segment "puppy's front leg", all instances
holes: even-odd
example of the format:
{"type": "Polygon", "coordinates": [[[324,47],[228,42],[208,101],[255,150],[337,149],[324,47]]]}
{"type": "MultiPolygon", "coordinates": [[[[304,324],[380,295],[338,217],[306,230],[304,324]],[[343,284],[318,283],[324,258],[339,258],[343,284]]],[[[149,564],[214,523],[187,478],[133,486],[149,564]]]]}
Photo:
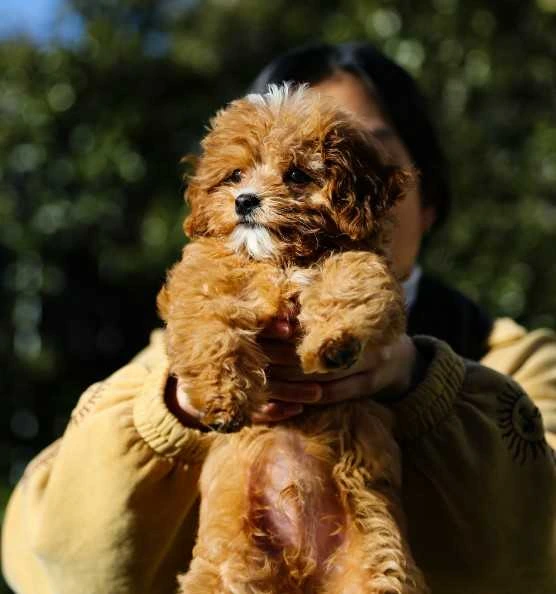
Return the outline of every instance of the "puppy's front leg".
{"type": "Polygon", "coordinates": [[[404,331],[405,323],[404,304],[400,286],[393,276],[384,257],[371,252],[349,251],[332,256],[324,261],[313,281],[301,291],[299,298],[301,309],[299,319],[305,335],[298,350],[305,373],[325,372],[335,369],[349,367],[355,363],[366,344],[371,344],[377,347],[386,346],[404,331]]]}
{"type": "Polygon", "coordinates": [[[208,426],[223,432],[237,431],[248,422],[252,411],[265,401],[265,368],[267,361],[256,341],[257,334],[278,311],[280,303],[281,285],[275,269],[262,263],[256,263],[227,251],[219,242],[205,239],[196,241],[185,248],[182,259],[169,273],[166,285],[159,294],[158,303],[160,312],[167,325],[167,345],[172,371],[182,382],[192,405],[201,412],[201,421],[208,426]]]}

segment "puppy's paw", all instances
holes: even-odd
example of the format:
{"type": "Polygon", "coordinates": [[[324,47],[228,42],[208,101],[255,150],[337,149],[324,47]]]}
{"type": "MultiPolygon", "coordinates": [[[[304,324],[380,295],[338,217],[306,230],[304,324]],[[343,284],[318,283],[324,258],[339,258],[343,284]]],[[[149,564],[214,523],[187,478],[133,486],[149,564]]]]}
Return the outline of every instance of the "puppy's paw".
{"type": "Polygon", "coordinates": [[[334,370],[342,368],[348,368],[355,364],[361,354],[362,348],[361,342],[356,338],[350,335],[346,335],[339,339],[326,340],[320,348],[319,354],[322,364],[327,370],[334,370]]]}
{"type": "Polygon", "coordinates": [[[244,411],[238,410],[233,412],[229,411],[222,410],[218,411],[212,411],[201,415],[200,422],[208,428],[215,431],[223,433],[231,433],[240,431],[245,426],[250,424],[249,417],[244,411]]]}
{"type": "Polygon", "coordinates": [[[221,433],[231,433],[240,431],[245,426],[250,424],[250,416],[247,409],[247,404],[245,401],[241,402],[239,399],[234,401],[226,401],[217,395],[216,397],[207,399],[203,410],[200,416],[199,421],[208,428],[221,433]]]}
{"type": "Polygon", "coordinates": [[[309,333],[302,342],[298,350],[304,372],[307,373],[325,373],[342,368],[350,368],[358,359],[362,350],[362,344],[360,340],[352,335],[346,333],[342,333],[334,338],[329,338],[317,340],[315,335],[309,333]]]}

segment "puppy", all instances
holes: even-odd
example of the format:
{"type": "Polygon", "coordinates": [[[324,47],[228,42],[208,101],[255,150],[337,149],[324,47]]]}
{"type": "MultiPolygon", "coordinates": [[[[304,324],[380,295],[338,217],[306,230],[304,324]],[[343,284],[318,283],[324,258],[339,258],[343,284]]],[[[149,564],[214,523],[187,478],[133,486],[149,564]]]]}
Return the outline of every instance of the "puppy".
{"type": "Polygon", "coordinates": [[[407,544],[400,498],[401,478],[400,458],[387,410],[366,400],[319,408],[274,427],[248,427],[251,414],[269,399],[265,371],[268,361],[257,342],[257,335],[273,317],[298,315],[301,330],[297,351],[305,373],[324,372],[353,365],[367,344],[379,348],[393,342],[404,330],[404,307],[401,291],[387,261],[389,210],[402,193],[409,174],[389,165],[372,135],[352,117],[310,89],[273,85],[265,95],[248,95],[217,114],[202,145],[203,153],[186,192],[191,211],[183,227],[192,241],[184,248],[182,260],[172,268],[157,303],[166,325],[167,349],[173,373],[180,379],[204,426],[217,431],[200,477],[201,505],[198,537],[189,571],[179,578],[181,594],[421,594],[427,590],[407,544]]]}

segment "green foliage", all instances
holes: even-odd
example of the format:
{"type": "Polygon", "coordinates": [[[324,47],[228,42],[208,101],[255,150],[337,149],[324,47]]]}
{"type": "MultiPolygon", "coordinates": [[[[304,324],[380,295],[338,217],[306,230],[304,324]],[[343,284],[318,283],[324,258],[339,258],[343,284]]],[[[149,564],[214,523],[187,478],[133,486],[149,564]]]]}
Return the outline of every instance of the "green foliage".
{"type": "Polygon", "coordinates": [[[294,45],[317,39],[332,41],[368,38],[416,75],[425,92],[451,162],[456,199],[450,223],[432,239],[425,258],[428,267],[484,304],[495,315],[511,315],[531,326],[555,324],[556,264],[552,247],[556,226],[556,119],[556,6],[553,0],[480,2],[476,0],[356,0],[299,2],[247,0],[97,0],[73,0],[73,8],[83,17],[86,35],[73,46],[38,48],[21,39],[0,44],[0,295],[0,353],[3,363],[0,386],[3,399],[2,434],[0,465],[6,483],[15,480],[32,453],[59,434],[78,395],[86,385],[110,373],[146,343],[149,330],[157,324],[154,301],[166,268],[177,258],[183,238],[180,227],[183,216],[179,160],[183,154],[195,151],[205,123],[218,107],[243,92],[260,68],[273,56],[294,45]]]}

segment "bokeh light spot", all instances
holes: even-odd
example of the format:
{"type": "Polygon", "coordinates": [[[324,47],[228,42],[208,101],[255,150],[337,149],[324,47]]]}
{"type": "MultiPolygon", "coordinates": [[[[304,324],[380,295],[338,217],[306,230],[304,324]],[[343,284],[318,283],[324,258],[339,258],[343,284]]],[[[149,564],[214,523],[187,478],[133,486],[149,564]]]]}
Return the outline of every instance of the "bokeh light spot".
{"type": "Polygon", "coordinates": [[[47,99],[50,106],[55,112],[62,112],[67,110],[74,104],[76,97],[73,87],[68,83],[58,83],[51,88],[47,95],[47,99]]]}
{"type": "Polygon", "coordinates": [[[400,15],[396,11],[389,9],[379,9],[370,14],[366,23],[366,29],[370,34],[374,33],[383,38],[391,37],[399,33],[401,29],[402,23],[400,15]]]}

